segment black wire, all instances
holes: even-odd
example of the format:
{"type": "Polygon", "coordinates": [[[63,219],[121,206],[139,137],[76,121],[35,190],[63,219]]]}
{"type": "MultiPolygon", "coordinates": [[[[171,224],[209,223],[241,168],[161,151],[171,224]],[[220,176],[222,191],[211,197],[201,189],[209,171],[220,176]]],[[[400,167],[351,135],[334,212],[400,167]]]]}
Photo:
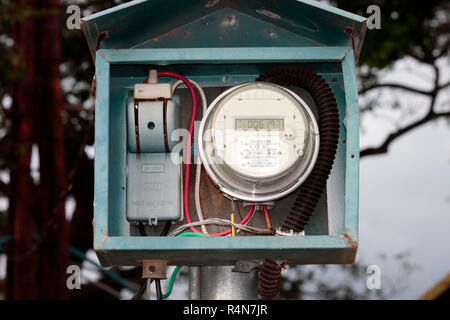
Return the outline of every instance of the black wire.
{"type": "MultiPolygon", "coordinates": [[[[164,227],[164,228],[161,233],[160,236],[165,236],[169,233],[172,223],[171,221],[167,221],[164,227]]],[[[147,234],[145,230],[145,226],[144,223],[139,223],[138,226],[139,231],[141,236],[147,236],[147,234]]]]}
{"type": "Polygon", "coordinates": [[[240,211],[239,204],[236,204],[236,207],[240,218],[242,221],[242,216],[240,211]]]}
{"type": "MultiPolygon", "coordinates": [[[[161,279],[155,279],[155,283],[157,296],[157,300],[162,300],[161,279]]],[[[172,225],[172,223],[171,221],[167,221],[160,235],[161,236],[167,236],[167,235],[169,232],[172,225]]]]}
{"type": "Polygon", "coordinates": [[[139,223],[138,226],[139,231],[141,236],[147,236],[147,234],[145,230],[145,226],[144,223],[139,223]]]}
{"type": "Polygon", "coordinates": [[[160,279],[155,279],[155,283],[157,296],[157,300],[162,300],[162,296],[161,283],[160,279]]]}
{"type": "MultiPolygon", "coordinates": [[[[145,278],[144,280],[140,287],[136,293],[132,298],[131,300],[140,300],[145,291],[147,284],[147,282],[145,278]]],[[[162,296],[161,283],[159,279],[155,279],[156,291],[158,300],[162,300],[162,296]]],[[[161,236],[166,236],[168,233],[171,227],[172,223],[171,221],[167,221],[160,235],[161,236]]],[[[141,236],[147,236],[144,223],[139,223],[138,226],[139,231],[141,236]]],[[[151,279],[152,283],[153,279],[151,279]]]]}
{"type": "Polygon", "coordinates": [[[164,227],[164,228],[161,233],[160,236],[167,236],[167,234],[168,234],[171,227],[172,223],[171,221],[167,221],[164,227]]]}
{"type": "MultiPolygon", "coordinates": [[[[145,291],[147,284],[147,282],[145,278],[144,280],[140,287],[136,293],[132,298],[131,300],[140,300],[145,291]]],[[[144,223],[139,223],[138,226],[139,232],[141,236],[147,236],[144,223]]]]}
{"type": "Polygon", "coordinates": [[[141,285],[137,292],[136,293],[131,299],[132,300],[141,300],[142,296],[144,293],[146,288],[147,282],[148,281],[144,281],[141,285]]]}

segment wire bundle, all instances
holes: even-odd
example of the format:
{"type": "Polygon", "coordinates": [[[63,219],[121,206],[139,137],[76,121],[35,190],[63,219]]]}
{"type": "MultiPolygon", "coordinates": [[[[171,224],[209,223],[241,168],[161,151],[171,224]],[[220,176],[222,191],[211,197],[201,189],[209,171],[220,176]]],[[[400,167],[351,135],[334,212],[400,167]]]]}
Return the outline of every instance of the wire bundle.
{"type": "Polygon", "coordinates": [[[170,237],[176,236],[183,232],[186,229],[192,227],[210,224],[221,225],[227,225],[236,227],[238,229],[249,232],[261,235],[273,235],[277,232],[274,230],[264,229],[250,226],[242,224],[236,223],[226,219],[214,218],[210,218],[210,219],[183,225],[179,227],[170,233],[169,236],[170,237]]]}

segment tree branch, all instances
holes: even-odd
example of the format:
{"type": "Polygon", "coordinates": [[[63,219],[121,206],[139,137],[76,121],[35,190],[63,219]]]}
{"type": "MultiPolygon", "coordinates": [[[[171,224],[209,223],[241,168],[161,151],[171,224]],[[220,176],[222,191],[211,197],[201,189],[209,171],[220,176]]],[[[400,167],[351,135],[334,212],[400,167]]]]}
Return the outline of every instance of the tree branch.
{"type": "Polygon", "coordinates": [[[394,140],[408,132],[426,123],[439,118],[450,117],[450,111],[437,113],[435,110],[435,106],[438,94],[443,89],[450,85],[450,81],[442,85],[439,85],[440,71],[436,64],[434,62],[432,66],[435,72],[434,88],[429,91],[425,91],[408,87],[406,86],[394,84],[379,84],[368,87],[365,90],[367,91],[371,89],[383,87],[390,87],[403,89],[418,93],[429,95],[431,99],[429,110],[425,116],[419,120],[412,123],[407,126],[396,131],[390,134],[380,146],[372,148],[367,148],[359,152],[361,157],[378,154],[382,154],[387,152],[389,146],[394,140]]]}
{"type": "Polygon", "coordinates": [[[395,132],[390,134],[386,139],[379,147],[371,148],[366,148],[360,152],[360,158],[371,155],[380,154],[386,153],[390,144],[397,138],[406,133],[428,122],[439,118],[450,117],[450,111],[446,112],[437,113],[431,112],[421,119],[403,128],[402,128],[395,132]]]}
{"type": "Polygon", "coordinates": [[[378,88],[391,88],[400,89],[411,92],[429,96],[433,94],[434,90],[426,91],[428,90],[423,90],[416,88],[414,88],[403,85],[392,83],[384,83],[382,84],[375,84],[367,87],[360,90],[359,94],[363,94],[371,90],[378,88]]]}
{"type": "Polygon", "coordinates": [[[450,82],[448,82],[438,87],[437,91],[439,91],[449,86],[450,86],[450,82]]]}
{"type": "Polygon", "coordinates": [[[74,112],[78,113],[82,111],[86,112],[87,113],[94,113],[94,108],[85,108],[85,107],[81,105],[76,105],[66,104],[62,106],[63,109],[70,112],[74,112]]]}

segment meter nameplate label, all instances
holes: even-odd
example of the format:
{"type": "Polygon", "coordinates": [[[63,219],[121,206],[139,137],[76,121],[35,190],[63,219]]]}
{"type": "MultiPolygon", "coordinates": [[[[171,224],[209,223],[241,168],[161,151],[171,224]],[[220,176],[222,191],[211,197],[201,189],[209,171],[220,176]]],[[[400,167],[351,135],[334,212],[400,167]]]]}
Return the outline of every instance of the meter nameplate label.
{"type": "Polygon", "coordinates": [[[240,135],[233,146],[234,152],[232,150],[232,154],[235,155],[232,160],[236,165],[250,174],[259,175],[267,175],[276,174],[281,166],[282,167],[288,159],[288,145],[277,135],[264,134],[262,135],[240,135]]]}
{"type": "Polygon", "coordinates": [[[145,183],[143,186],[143,190],[146,191],[157,191],[162,190],[162,184],[160,183],[145,183]]]}
{"type": "Polygon", "coordinates": [[[160,164],[145,164],[143,165],[142,166],[142,172],[145,173],[151,173],[160,172],[164,172],[164,165],[160,164]]]}

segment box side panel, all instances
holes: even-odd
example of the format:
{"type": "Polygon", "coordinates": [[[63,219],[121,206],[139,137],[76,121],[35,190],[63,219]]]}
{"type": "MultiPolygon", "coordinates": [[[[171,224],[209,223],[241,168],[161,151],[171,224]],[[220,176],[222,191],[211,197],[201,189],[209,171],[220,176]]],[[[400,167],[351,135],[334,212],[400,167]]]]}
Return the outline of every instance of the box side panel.
{"type": "Polygon", "coordinates": [[[104,265],[139,265],[142,259],[167,259],[171,265],[232,265],[238,260],[261,260],[269,256],[276,259],[285,260],[292,264],[343,264],[353,262],[355,251],[343,237],[321,236],[306,236],[304,237],[233,237],[215,238],[191,237],[177,238],[139,237],[130,238],[120,237],[110,237],[105,243],[105,248],[100,252],[104,265]]]}
{"type": "Polygon", "coordinates": [[[126,219],[126,178],[127,174],[126,159],[126,148],[127,144],[126,137],[126,102],[128,94],[128,90],[124,88],[114,86],[111,78],[111,92],[109,122],[109,164],[110,170],[107,183],[109,187],[109,204],[110,202],[108,225],[109,229],[108,236],[127,236],[130,234],[126,219]]]}
{"type": "Polygon", "coordinates": [[[353,51],[350,51],[343,60],[342,65],[346,98],[346,104],[347,108],[346,113],[347,143],[346,166],[347,169],[345,177],[345,227],[344,234],[356,249],[358,241],[358,226],[359,182],[359,116],[358,97],[356,81],[356,74],[353,55],[353,51]]]}
{"type": "Polygon", "coordinates": [[[327,190],[328,214],[329,234],[335,236],[343,234],[344,228],[344,201],[345,195],[344,184],[346,168],[346,156],[347,142],[346,144],[347,133],[344,124],[346,107],[344,87],[342,75],[338,77],[339,81],[329,83],[335,96],[339,113],[339,121],[340,125],[339,130],[339,135],[338,146],[336,155],[330,176],[327,182],[327,190]]]}
{"type": "Polygon", "coordinates": [[[96,75],[97,89],[95,128],[95,152],[94,175],[94,219],[93,223],[94,227],[94,249],[100,247],[107,237],[108,231],[109,195],[108,185],[109,173],[109,118],[110,76],[110,65],[101,54],[97,53],[96,64],[96,75]]]}

